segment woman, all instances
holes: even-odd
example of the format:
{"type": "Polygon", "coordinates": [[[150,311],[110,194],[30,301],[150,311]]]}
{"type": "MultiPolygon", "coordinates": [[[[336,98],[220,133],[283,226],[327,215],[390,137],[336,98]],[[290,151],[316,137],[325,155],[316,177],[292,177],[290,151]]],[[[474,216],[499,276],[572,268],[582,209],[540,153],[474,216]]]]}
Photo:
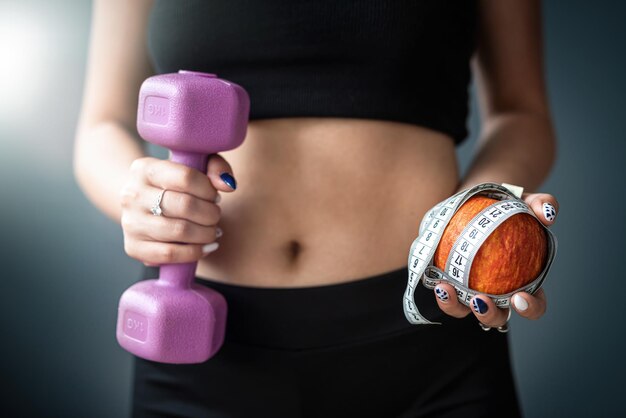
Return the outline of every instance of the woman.
{"type": "MultiPolygon", "coordinates": [[[[492,328],[505,325],[509,311],[497,308],[488,297],[477,296],[473,311],[449,296],[454,289],[441,283],[434,293],[420,287],[415,298],[422,312],[442,326],[412,326],[404,319],[401,300],[407,277],[407,253],[424,213],[440,200],[480,182],[513,183],[533,192],[544,181],[555,159],[556,147],[542,73],[541,21],[538,1],[493,0],[477,2],[415,1],[381,2],[167,2],[106,0],[95,2],[85,94],[75,145],[75,175],[84,192],[99,209],[122,226],[125,252],[146,265],[198,261],[196,281],[222,292],[229,302],[226,342],[216,357],[197,365],[170,365],[135,359],[133,416],[407,417],[428,416],[516,416],[520,414],[508,353],[506,334],[480,329],[479,322],[492,328]],[[145,77],[182,69],[211,72],[244,86],[251,98],[250,120],[244,145],[209,158],[207,175],[171,162],[147,157],[135,129],[138,88],[145,77]],[[481,103],[482,128],[478,149],[466,176],[460,179],[454,148],[466,138],[467,93],[470,57],[481,103]],[[161,217],[149,212],[157,196],[163,190],[161,217]]],[[[526,193],[523,197],[546,226],[553,223],[558,204],[550,193],[526,193]]],[[[513,300],[518,315],[535,320],[545,312],[545,298],[542,290],[533,295],[518,293],[513,300]]],[[[145,276],[156,277],[156,269],[148,269],[145,276]]]]}

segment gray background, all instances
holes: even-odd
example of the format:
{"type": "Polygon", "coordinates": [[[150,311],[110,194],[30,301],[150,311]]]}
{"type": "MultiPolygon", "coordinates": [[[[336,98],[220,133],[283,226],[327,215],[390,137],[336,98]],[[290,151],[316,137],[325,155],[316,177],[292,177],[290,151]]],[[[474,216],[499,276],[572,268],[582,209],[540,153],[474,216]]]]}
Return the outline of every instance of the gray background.
{"type": "MultiPolygon", "coordinates": [[[[4,416],[125,417],[129,406],[131,356],[118,347],[114,334],[117,303],[121,292],[140,277],[141,264],[124,254],[121,228],[98,212],[78,190],[71,171],[73,133],[78,111],[85,68],[91,4],[81,1],[0,1],[0,86],[0,206],[2,270],[0,316],[2,335],[0,359],[4,403],[0,404],[4,416]],[[29,56],[28,66],[17,62],[29,56]],[[15,47],[21,52],[15,60],[15,47]]],[[[549,311],[538,323],[512,318],[512,352],[523,406],[528,417],[565,416],[624,416],[624,350],[622,297],[626,230],[622,214],[626,149],[623,126],[626,108],[624,3],[616,1],[590,2],[544,2],[546,65],[550,97],[560,145],[557,163],[541,190],[556,194],[561,207],[554,230],[559,240],[559,253],[546,287],[549,300],[549,311]]],[[[472,139],[457,150],[463,170],[468,166],[479,125],[474,111],[471,117],[472,139]]]]}

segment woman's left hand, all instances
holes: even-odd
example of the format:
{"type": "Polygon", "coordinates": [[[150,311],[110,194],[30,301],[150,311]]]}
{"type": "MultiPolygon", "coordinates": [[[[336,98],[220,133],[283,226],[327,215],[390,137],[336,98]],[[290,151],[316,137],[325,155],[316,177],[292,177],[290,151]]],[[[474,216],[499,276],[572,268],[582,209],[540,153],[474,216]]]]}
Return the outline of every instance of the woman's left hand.
{"type": "MultiPolygon", "coordinates": [[[[444,313],[457,318],[462,318],[472,312],[481,323],[490,327],[498,327],[507,323],[508,309],[498,308],[488,296],[478,295],[469,302],[472,310],[458,301],[455,290],[450,284],[440,283],[434,289],[438,305],[444,313]]],[[[513,295],[511,304],[516,312],[523,317],[534,320],[538,319],[546,312],[546,298],[543,289],[539,289],[533,296],[525,292],[519,292],[513,295]]],[[[553,225],[559,208],[557,200],[551,194],[541,193],[523,193],[522,198],[534,212],[537,217],[544,225],[549,226],[553,225]]]]}

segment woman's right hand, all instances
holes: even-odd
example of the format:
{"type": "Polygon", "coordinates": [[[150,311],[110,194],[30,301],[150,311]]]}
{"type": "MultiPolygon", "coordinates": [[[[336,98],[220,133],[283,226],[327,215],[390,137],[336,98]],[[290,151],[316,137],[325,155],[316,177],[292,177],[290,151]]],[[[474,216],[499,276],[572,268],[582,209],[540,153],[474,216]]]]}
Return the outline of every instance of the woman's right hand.
{"type": "Polygon", "coordinates": [[[121,222],[124,235],[124,249],[127,254],[149,266],[174,263],[194,262],[218,248],[216,240],[221,234],[218,224],[221,212],[217,204],[219,197],[218,191],[231,192],[236,186],[230,165],[218,154],[212,154],[208,162],[206,175],[195,169],[173,162],[150,157],[144,157],[134,160],[130,167],[128,180],[120,190],[120,201],[122,209],[121,222]],[[162,216],[154,216],[150,210],[162,189],[166,189],[161,201],[162,216]],[[232,184],[225,183],[224,178],[232,184]]]}

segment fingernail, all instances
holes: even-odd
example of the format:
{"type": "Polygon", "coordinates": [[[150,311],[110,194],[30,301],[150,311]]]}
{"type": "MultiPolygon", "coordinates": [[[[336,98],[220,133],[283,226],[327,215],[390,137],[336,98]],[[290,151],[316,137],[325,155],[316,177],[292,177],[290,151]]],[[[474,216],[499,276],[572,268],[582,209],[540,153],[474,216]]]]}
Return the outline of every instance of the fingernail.
{"type": "Polygon", "coordinates": [[[528,302],[521,296],[517,294],[513,296],[513,303],[515,307],[518,311],[525,311],[528,307],[528,302]]]}
{"type": "Polygon", "coordinates": [[[215,198],[214,201],[214,203],[219,203],[221,200],[221,195],[218,193],[215,198]]]}
{"type": "Polygon", "coordinates": [[[553,222],[556,216],[556,211],[553,205],[547,202],[543,203],[543,213],[546,220],[550,222],[553,222]]]}
{"type": "Polygon", "coordinates": [[[215,233],[215,237],[218,238],[222,236],[223,235],[223,231],[222,230],[220,227],[216,227],[215,233]]]}
{"type": "Polygon", "coordinates": [[[233,176],[227,172],[220,173],[220,177],[224,182],[226,184],[232,189],[235,190],[237,186],[235,180],[233,176]]]}
{"type": "Polygon", "coordinates": [[[449,301],[449,297],[448,292],[443,289],[436,287],[435,290],[435,292],[437,296],[442,302],[446,303],[449,301]]]}
{"type": "Polygon", "coordinates": [[[486,314],[488,310],[488,306],[486,302],[479,298],[474,298],[472,302],[473,308],[476,312],[482,315],[486,314]]]}
{"type": "Polygon", "coordinates": [[[214,242],[203,246],[202,251],[204,256],[214,251],[219,247],[219,243],[218,242],[214,242]]]}

